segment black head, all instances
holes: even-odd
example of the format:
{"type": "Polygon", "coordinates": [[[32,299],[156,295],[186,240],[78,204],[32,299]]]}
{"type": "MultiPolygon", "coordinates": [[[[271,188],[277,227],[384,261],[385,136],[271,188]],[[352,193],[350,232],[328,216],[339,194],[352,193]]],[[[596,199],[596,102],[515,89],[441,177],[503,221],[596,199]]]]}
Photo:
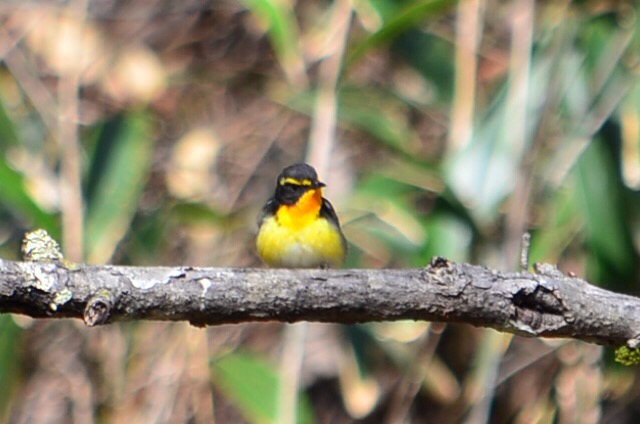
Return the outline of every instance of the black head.
{"type": "Polygon", "coordinates": [[[309,165],[304,164],[294,164],[283,169],[277,179],[276,184],[275,198],[281,203],[289,205],[295,204],[302,195],[309,190],[323,187],[326,185],[319,181],[315,169],[309,165]]]}

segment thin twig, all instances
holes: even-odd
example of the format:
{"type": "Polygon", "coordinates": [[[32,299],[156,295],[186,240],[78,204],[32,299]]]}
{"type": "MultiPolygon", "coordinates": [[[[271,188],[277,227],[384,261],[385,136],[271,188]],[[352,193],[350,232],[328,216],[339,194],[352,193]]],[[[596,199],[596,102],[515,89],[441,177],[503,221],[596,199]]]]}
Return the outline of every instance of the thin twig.
{"type": "Polygon", "coordinates": [[[311,125],[307,159],[316,169],[321,176],[327,173],[333,147],[335,143],[338,105],[337,86],[350,25],[352,12],[351,3],[347,0],[335,1],[332,18],[328,26],[331,30],[328,45],[330,50],[326,51],[326,56],[320,65],[317,97],[311,125]]]}
{"type": "MultiPolygon", "coordinates": [[[[62,240],[66,256],[72,261],[81,261],[83,257],[83,230],[84,224],[83,213],[84,209],[81,182],[81,171],[77,122],[79,113],[79,94],[80,78],[82,71],[82,58],[77,58],[78,62],[70,67],[68,74],[60,76],[58,96],[59,113],[58,118],[57,136],[60,153],[61,174],[59,180],[60,200],[61,198],[62,240]]],[[[69,5],[67,13],[71,13],[82,27],[85,23],[87,0],[77,0],[69,5]]]]}
{"type": "Polygon", "coordinates": [[[525,232],[522,236],[521,240],[520,263],[520,271],[524,272],[528,271],[529,267],[529,258],[531,243],[531,235],[529,232],[525,232]]]}
{"type": "Polygon", "coordinates": [[[476,95],[478,48],[481,38],[483,23],[483,13],[485,6],[485,0],[459,1],[457,8],[455,51],[455,88],[451,111],[451,123],[448,143],[451,149],[456,150],[464,149],[472,137],[476,95]]]}

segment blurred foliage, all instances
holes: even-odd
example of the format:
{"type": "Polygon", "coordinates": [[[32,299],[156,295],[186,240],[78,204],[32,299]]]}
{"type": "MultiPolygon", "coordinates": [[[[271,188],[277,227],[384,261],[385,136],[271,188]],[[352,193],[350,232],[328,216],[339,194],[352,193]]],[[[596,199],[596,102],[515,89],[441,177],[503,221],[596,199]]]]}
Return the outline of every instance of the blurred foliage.
{"type": "MultiPolygon", "coordinates": [[[[277,407],[278,390],[281,384],[279,375],[271,365],[249,355],[232,353],[217,360],[212,364],[213,383],[238,405],[241,413],[249,422],[277,423],[278,412],[277,407]]],[[[302,423],[312,423],[310,407],[307,400],[303,398],[299,401],[298,420],[302,423]]]]}
{"type": "Polygon", "coordinates": [[[19,355],[20,346],[18,341],[20,337],[20,328],[15,324],[10,316],[2,316],[0,319],[0,379],[3,383],[0,387],[0,417],[6,417],[11,398],[18,385],[21,361],[19,355]]]}
{"type": "MultiPolygon", "coordinates": [[[[17,259],[23,233],[39,226],[61,241],[79,244],[87,262],[143,265],[260,266],[253,248],[255,218],[280,169],[311,152],[310,130],[315,121],[333,46],[342,42],[336,21],[348,24],[344,57],[338,63],[335,103],[337,122],[329,167],[321,174],[350,244],[347,267],[421,267],[435,255],[502,268],[516,267],[521,233],[532,231],[531,261],[547,261],[613,290],[639,294],[640,204],[640,6],[634,1],[464,1],[439,0],[342,2],[253,0],[197,1],[92,1],[3,6],[0,14],[0,258],[17,259]],[[68,189],[80,192],[82,208],[69,208],[68,189]],[[65,172],[77,168],[80,187],[74,187],[65,172]],[[71,237],[77,223],[83,237],[71,237]]],[[[343,327],[310,325],[301,375],[300,422],[600,422],[637,422],[640,380],[636,369],[619,370],[595,346],[569,341],[526,340],[463,326],[402,322],[343,327]]],[[[0,416],[12,422],[121,422],[276,422],[282,326],[273,324],[236,325],[195,331],[176,325],[134,323],[98,330],[0,316],[0,416]],[[53,350],[58,340],[66,349],[53,350]]]]}
{"type": "Polygon", "coordinates": [[[147,177],[152,155],[153,135],[149,129],[152,121],[142,113],[138,114],[134,111],[123,117],[117,117],[101,126],[100,133],[93,149],[87,185],[86,238],[85,243],[87,261],[92,262],[103,263],[109,260],[117,244],[126,232],[135,213],[147,177]]]}

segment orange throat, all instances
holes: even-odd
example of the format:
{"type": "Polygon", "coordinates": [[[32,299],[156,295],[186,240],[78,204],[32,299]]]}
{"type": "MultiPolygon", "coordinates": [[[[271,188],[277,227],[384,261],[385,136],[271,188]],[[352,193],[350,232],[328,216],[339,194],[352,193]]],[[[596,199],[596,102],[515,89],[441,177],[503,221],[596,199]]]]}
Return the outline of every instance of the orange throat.
{"type": "Polygon", "coordinates": [[[303,194],[297,202],[293,205],[282,205],[276,213],[276,217],[280,225],[294,229],[300,229],[310,224],[318,217],[322,204],[322,189],[312,189],[303,194]]]}

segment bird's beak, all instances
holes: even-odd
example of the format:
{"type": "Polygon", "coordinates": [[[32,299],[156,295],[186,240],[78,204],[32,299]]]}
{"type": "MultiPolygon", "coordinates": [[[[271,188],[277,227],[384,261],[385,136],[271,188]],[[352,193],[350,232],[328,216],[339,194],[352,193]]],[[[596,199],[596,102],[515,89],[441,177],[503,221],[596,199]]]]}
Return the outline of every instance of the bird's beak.
{"type": "Polygon", "coordinates": [[[326,187],[326,184],[322,182],[318,181],[313,184],[313,188],[319,188],[326,187]]]}

